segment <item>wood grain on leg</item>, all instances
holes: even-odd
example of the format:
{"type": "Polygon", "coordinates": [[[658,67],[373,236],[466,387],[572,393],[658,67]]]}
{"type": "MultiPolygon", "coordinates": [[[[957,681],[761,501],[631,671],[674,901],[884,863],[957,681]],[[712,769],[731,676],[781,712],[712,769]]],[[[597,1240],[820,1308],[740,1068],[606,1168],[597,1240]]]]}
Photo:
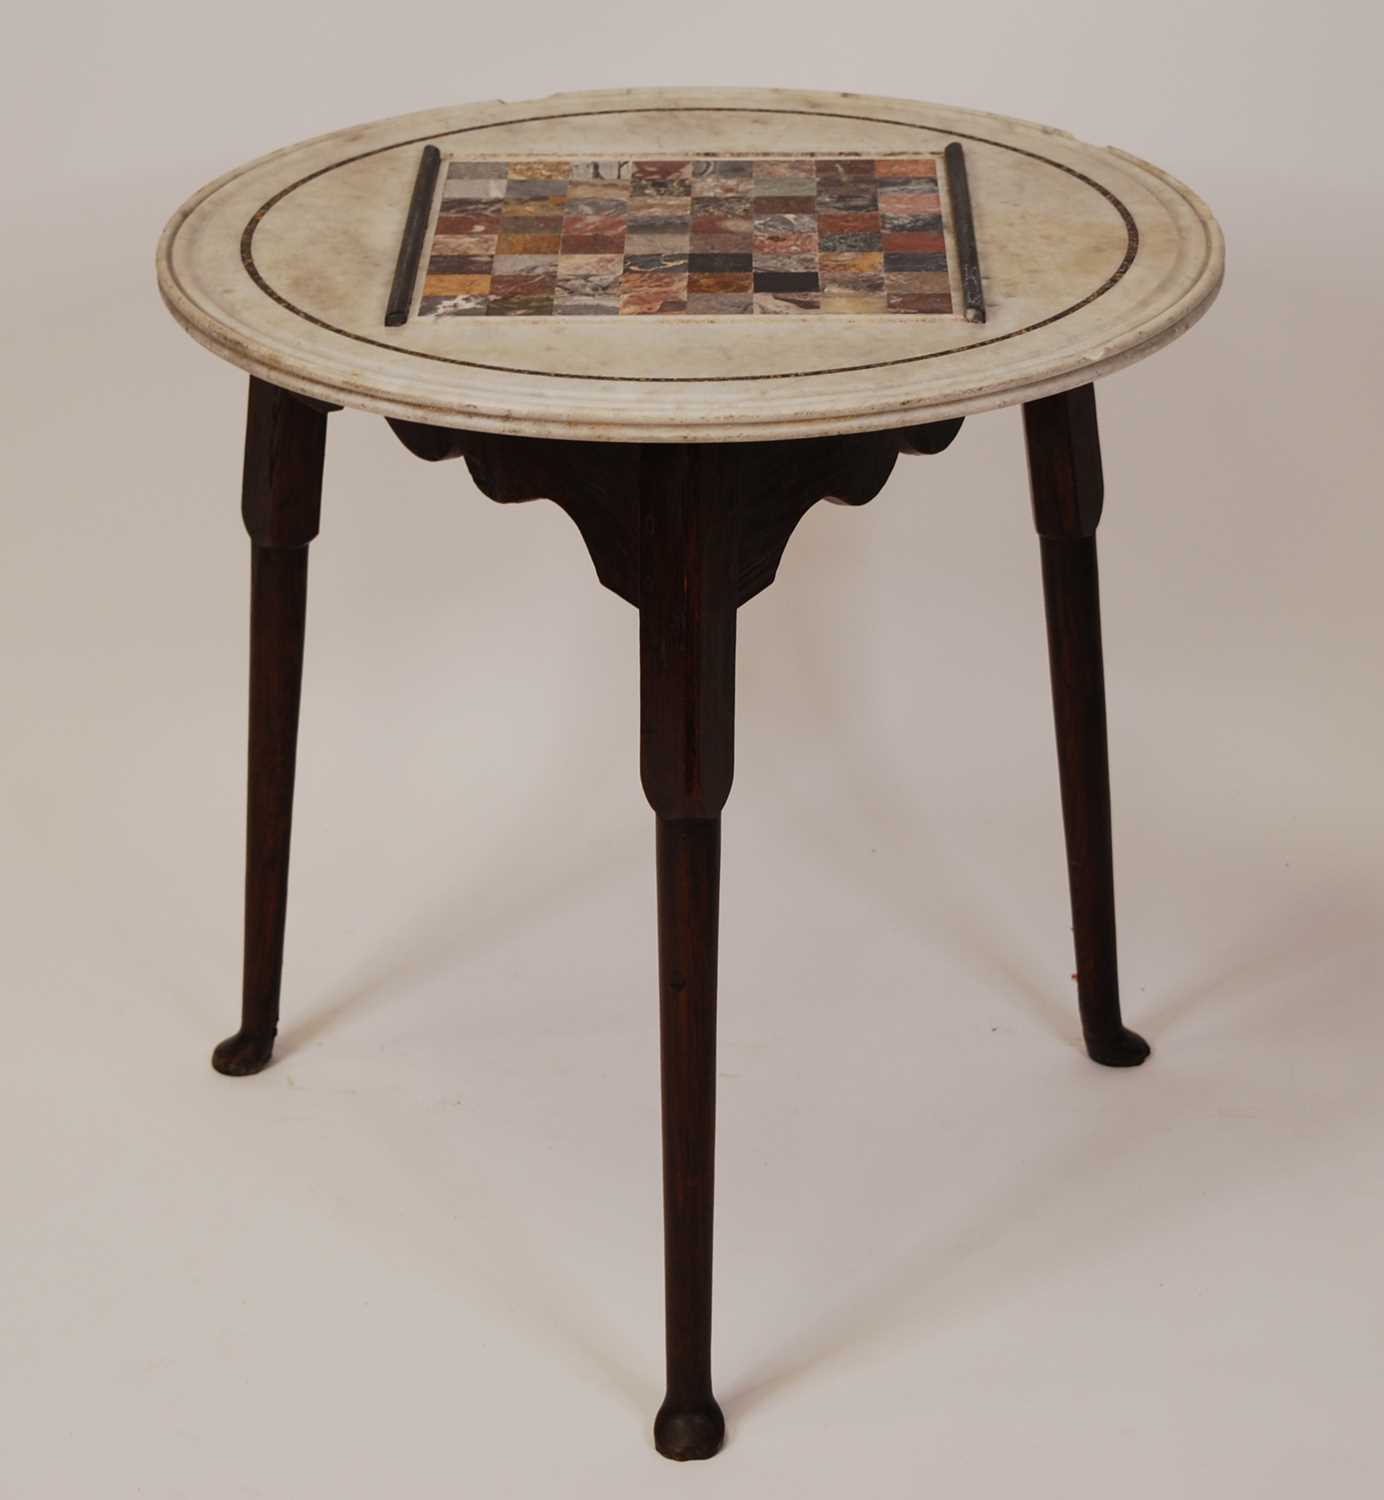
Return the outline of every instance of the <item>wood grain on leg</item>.
{"type": "Polygon", "coordinates": [[[654,1429],[656,1447],[672,1459],[708,1459],[723,1443],[724,1418],[712,1392],[711,1339],[720,816],[733,776],[734,656],[739,510],[734,457],[721,448],[669,445],[642,449],[639,456],[640,523],[641,781],[656,818],[663,1143],[667,1389],[654,1429]]]}
{"type": "Polygon", "coordinates": [[[1103,482],[1093,386],[1088,385],[1024,405],[1024,418],[1035,523],[1040,541],[1051,676],[1076,957],[1079,1006],[1087,1051],[1093,1060],[1109,1066],[1136,1066],[1149,1056],[1149,1045],[1122,1023],[1118,981],[1106,713],[1095,533],[1103,507],[1103,482]]]}
{"type": "Polygon", "coordinates": [[[251,644],[244,952],[241,1028],[213,1051],[213,1066],[223,1074],[237,1076],[259,1072],[269,1062],[277,1029],[286,914],[289,855],[305,624],[308,547],[318,528],[327,411],[252,377],[247,424],[242,514],[251,539],[251,644]]]}

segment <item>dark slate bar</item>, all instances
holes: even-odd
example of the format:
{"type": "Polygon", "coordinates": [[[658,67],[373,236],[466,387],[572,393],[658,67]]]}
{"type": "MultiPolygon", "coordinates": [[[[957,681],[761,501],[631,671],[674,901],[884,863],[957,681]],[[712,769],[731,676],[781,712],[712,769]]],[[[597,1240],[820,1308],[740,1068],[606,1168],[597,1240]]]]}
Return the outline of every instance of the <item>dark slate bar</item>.
{"type": "Polygon", "coordinates": [[[954,141],[946,146],[944,153],[955,243],[962,288],[963,310],[966,321],[985,323],[986,316],[967,173],[962,146],[954,141]]]}
{"type": "Polygon", "coordinates": [[[385,325],[391,327],[401,326],[408,321],[429,217],[433,201],[441,160],[440,150],[431,144],[424,147],[407,214],[385,317],[385,325]]]}

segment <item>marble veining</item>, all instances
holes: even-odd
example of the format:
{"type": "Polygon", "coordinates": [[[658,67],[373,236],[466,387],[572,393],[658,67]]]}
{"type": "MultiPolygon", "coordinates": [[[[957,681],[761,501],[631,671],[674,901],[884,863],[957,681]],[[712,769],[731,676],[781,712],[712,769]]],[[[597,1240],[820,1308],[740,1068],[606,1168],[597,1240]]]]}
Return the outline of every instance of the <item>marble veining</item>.
{"type": "MultiPolygon", "coordinates": [[[[176,319],[198,342],[252,375],[314,399],[421,423],[550,438],[638,442],[763,441],[902,427],[1018,404],[1114,374],[1183,335],[1211,305],[1225,270],[1224,241],[1211,212],[1191,189],[1145,161],[1035,123],[920,101],[799,90],[672,88],[461,104],[351,127],[243,164],[197,190],[169,219],[157,255],[159,290],[176,319]],[[876,316],[885,252],[853,248],[879,261],[837,262],[836,272],[865,278],[835,300],[858,299],[863,316],[784,315],[769,291],[757,317],[718,314],[744,305],[744,292],[700,291],[707,316],[417,316],[417,298],[404,325],[383,326],[407,206],[425,143],[456,159],[506,163],[522,158],[579,163],[763,158],[790,159],[933,158],[941,172],[944,241],[957,306],[951,316],[876,316]],[[962,144],[972,190],[987,313],[984,325],[963,318],[943,144],[962,144]]],[[[747,212],[753,240],[754,200],[722,165],[690,172],[698,214],[726,210],[713,253],[736,253],[747,212]]],[[[628,186],[595,167],[568,179],[568,197],[629,197],[628,186]]],[[[489,254],[485,213],[452,229],[451,255],[489,254]]],[[[563,301],[600,308],[612,300],[594,280],[563,301]]],[[[818,254],[852,255],[850,238],[828,241],[819,221],[818,254]]],[[[641,270],[680,270],[651,250],[641,270]]],[[[833,231],[849,237],[854,215],[842,208],[833,231]]],[[[481,274],[465,261],[449,275],[481,274]]]]}
{"type": "Polygon", "coordinates": [[[953,307],[936,157],[930,156],[839,157],[810,154],[796,157],[569,160],[558,159],[450,160],[443,183],[417,311],[420,317],[747,315],[952,315],[953,307]]]}

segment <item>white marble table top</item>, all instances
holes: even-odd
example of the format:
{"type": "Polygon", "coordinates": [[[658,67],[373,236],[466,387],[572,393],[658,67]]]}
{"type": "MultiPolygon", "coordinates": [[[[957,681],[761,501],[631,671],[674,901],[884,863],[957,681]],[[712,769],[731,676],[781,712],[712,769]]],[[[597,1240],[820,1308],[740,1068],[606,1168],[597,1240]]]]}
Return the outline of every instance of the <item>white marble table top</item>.
{"type": "Polygon", "coordinates": [[[1224,270],[1219,226],[1195,193],[1156,168],[1114,148],[1093,148],[1060,131],[985,113],[860,95],[760,90],[678,89],[565,94],[527,103],[491,102],[439,109],[335,132],[242,166],[197,192],[169,221],[156,253],[160,291],[174,316],[205,347],[264,380],[337,404],[438,425],[526,435],[620,441],[732,441],[812,436],[913,425],[1012,404],[1089,382],[1154,351],[1190,327],[1215,298],[1224,270]],[[443,157],[406,322],[387,327],[385,313],[422,152],[431,143],[443,157]],[[963,147],[984,301],[984,322],[963,317],[956,216],[943,151],[952,142],[963,147]],[[813,185],[863,159],[865,190],[813,185]]]}

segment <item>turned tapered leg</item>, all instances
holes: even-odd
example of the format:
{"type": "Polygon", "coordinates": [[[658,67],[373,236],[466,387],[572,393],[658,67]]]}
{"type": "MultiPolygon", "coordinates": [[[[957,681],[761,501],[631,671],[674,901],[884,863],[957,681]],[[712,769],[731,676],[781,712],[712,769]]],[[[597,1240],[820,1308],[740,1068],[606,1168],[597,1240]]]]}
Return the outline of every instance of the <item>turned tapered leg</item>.
{"type": "Polygon", "coordinates": [[[245,909],[241,1028],[213,1051],[213,1066],[225,1075],[258,1073],[270,1060],[277,1027],[285,926],[290,839],[305,622],[308,546],[318,529],[327,411],[252,377],[248,409],[242,511],[251,540],[251,644],[245,909]]]}
{"type": "Polygon", "coordinates": [[[672,1458],[710,1457],[721,1445],[725,1424],[712,1392],[710,1361],[715,1110],[717,949],[720,840],[720,819],[656,820],[663,1146],[667,1389],[654,1431],[658,1450],[672,1458]]]}
{"type": "Polygon", "coordinates": [[[1095,534],[1103,504],[1103,482],[1093,386],[1030,402],[1023,409],[1035,523],[1039,535],[1062,802],[1076,957],[1079,1007],[1086,1046],[1091,1059],[1108,1066],[1136,1066],[1149,1056],[1149,1045],[1122,1023],[1118,983],[1106,715],[1095,534]]]}
{"type": "Polygon", "coordinates": [[[721,1447],[725,1421],[713,1394],[710,1368],[714,1162],[715,1058],[720,818],[733,775],[733,705],[738,507],[732,460],[724,449],[652,444],[640,450],[641,781],[656,818],[663,1148],[667,1388],[653,1431],[658,1452],[672,1459],[707,1459],[721,1447]]]}

